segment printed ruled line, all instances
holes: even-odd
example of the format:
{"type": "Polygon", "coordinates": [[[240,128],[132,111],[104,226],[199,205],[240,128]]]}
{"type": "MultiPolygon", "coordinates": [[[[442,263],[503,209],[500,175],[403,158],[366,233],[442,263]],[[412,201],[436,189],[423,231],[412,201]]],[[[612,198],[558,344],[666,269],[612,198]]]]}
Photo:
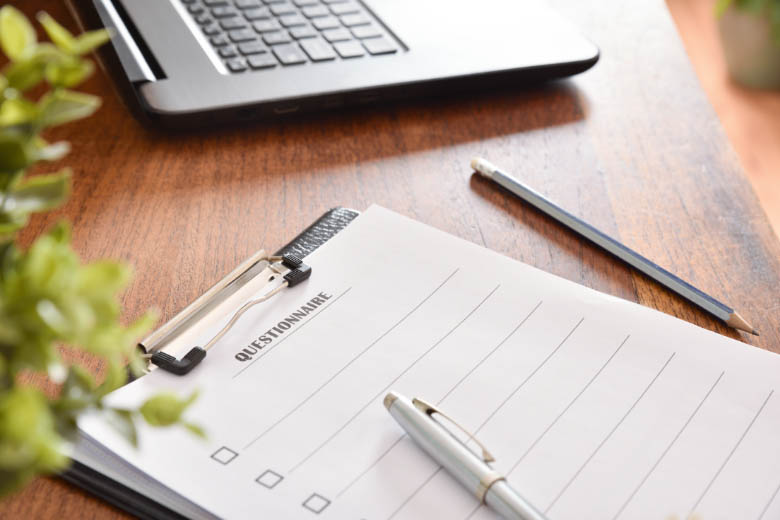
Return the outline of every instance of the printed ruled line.
{"type": "MultiPolygon", "coordinates": [[[[519,390],[538,372],[569,339],[584,321],[584,316],[563,339],[549,355],[521,382],[491,413],[480,425],[473,433],[474,438],[482,430],[495,415],[512,397],[516,395],[519,390]]],[[[475,513],[479,506],[470,513],[469,517],[475,513]]]]}
{"type": "Polygon", "coordinates": [[[475,431],[474,434],[478,433],[495,415],[508,402],[516,395],[519,390],[523,388],[528,381],[533,378],[536,373],[553,357],[570,338],[583,322],[584,321],[584,317],[579,320],[579,321],[550,354],[512,391],[491,413],[479,426],[475,431]]]}
{"type": "Polygon", "coordinates": [[[317,313],[304,323],[284,337],[277,343],[263,352],[235,374],[231,377],[234,379],[245,371],[256,362],[275,349],[285,341],[310,323],[316,318],[322,314],[335,303],[350,291],[353,287],[347,289],[326,305],[322,307],[317,313]]]}
{"type": "Polygon", "coordinates": [[[763,509],[760,515],[757,520],[762,520],[769,509],[774,500],[780,491],[780,482],[777,487],[764,508],[763,509]]]}
{"type": "Polygon", "coordinates": [[[635,497],[639,491],[644,485],[651,475],[660,464],[677,441],[692,421],[721,380],[726,372],[724,370],[718,377],[677,433],[645,475],[614,516],[612,520],[616,520],[623,512],[628,505],[635,497]]]}
{"type": "MultiPolygon", "coordinates": [[[[631,335],[627,335],[617,348],[580,391],[547,427],[534,441],[511,467],[507,472],[505,476],[509,476],[526,457],[563,416],[586,391],[604,370],[626,343],[631,335]]],[[[479,503],[466,517],[464,520],[470,519],[483,506],[479,503]]]]}
{"type": "Polygon", "coordinates": [[[584,462],[549,505],[544,512],[547,514],[573,483],[585,468],[623,423],[654,384],[670,363],[677,353],[674,351],[661,368],[626,412],[607,435],[584,462]]]}
{"type": "Polygon", "coordinates": [[[404,500],[402,504],[387,517],[387,520],[390,520],[398,514],[423,488],[443,469],[440,465],[420,486],[404,500]]]}
{"type": "MultiPolygon", "coordinates": [[[[540,301],[521,321],[509,334],[505,337],[488,353],[463,376],[460,380],[447,391],[444,396],[437,401],[437,405],[441,404],[444,400],[468,378],[474,371],[503,346],[538,309],[544,301],[540,301]]],[[[407,434],[402,434],[395,440],[389,448],[385,451],[343,489],[337,495],[338,498],[348,490],[373,468],[385,457],[389,454],[392,450],[407,434]]]]}
{"type": "Polygon", "coordinates": [[[688,515],[687,513],[686,518],[690,518],[695,510],[709,491],[710,489],[732,457],[764,409],[774,392],[772,389],[746,428],[717,471],[704,490],[690,509],[688,515]]]}
{"type": "Polygon", "coordinates": [[[555,425],[576,402],[587,390],[599,376],[628,341],[631,335],[627,335],[617,348],[586,384],[557,416],[547,427],[534,441],[521,456],[511,467],[507,472],[507,476],[513,472],[517,467],[537,445],[555,425]]]}
{"type": "Polygon", "coordinates": [[[441,404],[455,390],[483,364],[489,358],[509,340],[520,328],[539,308],[544,301],[540,301],[523,319],[515,328],[474,366],[454,385],[446,393],[437,403],[437,405],[441,404]]]}
{"type": "Polygon", "coordinates": [[[499,288],[500,283],[486,296],[459,322],[443,336],[417,358],[409,365],[385,387],[368,401],[340,427],[323,442],[290,469],[288,473],[292,473],[304,464],[328,444],[353,422],[361,413],[379,398],[420,361],[444,341],[453,333],[477,311],[499,288]]]}
{"type": "Polygon", "coordinates": [[[247,449],[253,444],[258,441],[296,412],[355,362],[407,319],[443,287],[460,269],[455,269],[451,274],[444,279],[436,288],[399,320],[348,362],[343,366],[326,381],[301,401],[292,409],[265,430],[258,436],[247,444],[243,449],[247,449]]]}
{"type": "Polygon", "coordinates": [[[373,462],[344,488],[336,495],[337,498],[344,494],[347,491],[365,475],[372,469],[386,456],[402,441],[406,434],[402,434],[373,462]]]}

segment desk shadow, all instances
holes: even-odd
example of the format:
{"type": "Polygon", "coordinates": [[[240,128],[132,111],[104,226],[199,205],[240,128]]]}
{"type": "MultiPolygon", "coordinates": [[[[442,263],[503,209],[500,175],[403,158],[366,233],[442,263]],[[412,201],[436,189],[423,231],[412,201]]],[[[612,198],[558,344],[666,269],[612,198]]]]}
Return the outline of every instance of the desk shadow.
{"type": "MultiPolygon", "coordinates": [[[[197,159],[216,154],[227,163],[244,166],[238,158],[251,159],[268,174],[284,174],[287,178],[299,173],[354,164],[431,150],[548,127],[572,123],[584,119],[585,113],[583,97],[570,81],[563,80],[531,88],[471,93],[461,93],[433,98],[397,101],[384,105],[322,113],[271,122],[212,129],[169,132],[147,130],[140,137],[150,149],[178,154],[187,153],[189,164],[197,164],[197,159]]],[[[193,171],[210,174],[207,161],[204,166],[193,171]]]]}

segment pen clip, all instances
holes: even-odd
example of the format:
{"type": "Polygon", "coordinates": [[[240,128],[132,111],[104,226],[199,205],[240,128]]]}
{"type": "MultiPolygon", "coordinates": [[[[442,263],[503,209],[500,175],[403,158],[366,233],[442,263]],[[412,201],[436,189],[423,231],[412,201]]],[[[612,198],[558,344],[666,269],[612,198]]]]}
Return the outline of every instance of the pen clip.
{"type": "Polygon", "coordinates": [[[453,419],[434,406],[418,398],[413,398],[412,401],[415,407],[427,415],[430,416],[435,413],[448,420],[448,421],[462,432],[468,436],[466,443],[462,443],[465,445],[468,441],[472,440],[479,446],[482,451],[482,458],[485,463],[490,463],[496,460],[483,444],[471,433],[453,419]]]}

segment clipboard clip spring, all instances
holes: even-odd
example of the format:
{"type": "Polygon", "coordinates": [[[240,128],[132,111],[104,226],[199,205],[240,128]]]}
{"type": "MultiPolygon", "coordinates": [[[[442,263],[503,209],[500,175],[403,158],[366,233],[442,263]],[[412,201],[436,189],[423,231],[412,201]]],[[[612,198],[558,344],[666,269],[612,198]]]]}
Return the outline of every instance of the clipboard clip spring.
{"type": "Polygon", "coordinates": [[[256,260],[260,261],[267,260],[271,270],[274,274],[268,281],[269,283],[275,280],[277,275],[283,277],[284,281],[268,293],[258,298],[249,301],[236,311],[224,327],[210,340],[202,347],[196,346],[180,359],[161,350],[157,350],[145,355],[150,363],[166,371],[176,375],[185,375],[193,369],[206,357],[207,351],[225,335],[248,309],[273,297],[283,289],[293,287],[308,279],[311,274],[311,267],[306,264],[296,255],[290,253],[280,256],[267,256],[256,260]]]}

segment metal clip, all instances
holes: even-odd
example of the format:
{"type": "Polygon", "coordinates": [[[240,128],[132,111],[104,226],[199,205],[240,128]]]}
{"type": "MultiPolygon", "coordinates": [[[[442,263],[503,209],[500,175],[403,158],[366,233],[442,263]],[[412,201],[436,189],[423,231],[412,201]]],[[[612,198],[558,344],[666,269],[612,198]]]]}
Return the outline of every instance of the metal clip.
{"type": "Polygon", "coordinates": [[[468,436],[466,443],[472,440],[479,446],[482,451],[482,458],[484,462],[489,463],[493,462],[496,460],[483,444],[471,433],[446,414],[445,414],[434,406],[418,398],[413,398],[412,402],[414,406],[424,413],[430,416],[435,413],[445,418],[462,432],[468,436]]]}
{"type": "Polygon", "coordinates": [[[268,300],[285,288],[294,286],[309,278],[312,269],[295,255],[269,256],[260,251],[237,268],[140,344],[146,353],[142,356],[148,360],[150,371],[154,366],[178,375],[185,375],[201,362],[206,356],[206,352],[218,342],[234,325],[241,316],[252,307],[268,300]],[[202,347],[196,346],[180,359],[163,351],[163,347],[185,329],[197,327],[201,319],[210,313],[223,301],[238,290],[241,284],[247,284],[245,279],[240,285],[239,280],[267,274],[266,286],[282,276],[283,282],[262,296],[246,303],[233,313],[226,325],[202,347]]]}

